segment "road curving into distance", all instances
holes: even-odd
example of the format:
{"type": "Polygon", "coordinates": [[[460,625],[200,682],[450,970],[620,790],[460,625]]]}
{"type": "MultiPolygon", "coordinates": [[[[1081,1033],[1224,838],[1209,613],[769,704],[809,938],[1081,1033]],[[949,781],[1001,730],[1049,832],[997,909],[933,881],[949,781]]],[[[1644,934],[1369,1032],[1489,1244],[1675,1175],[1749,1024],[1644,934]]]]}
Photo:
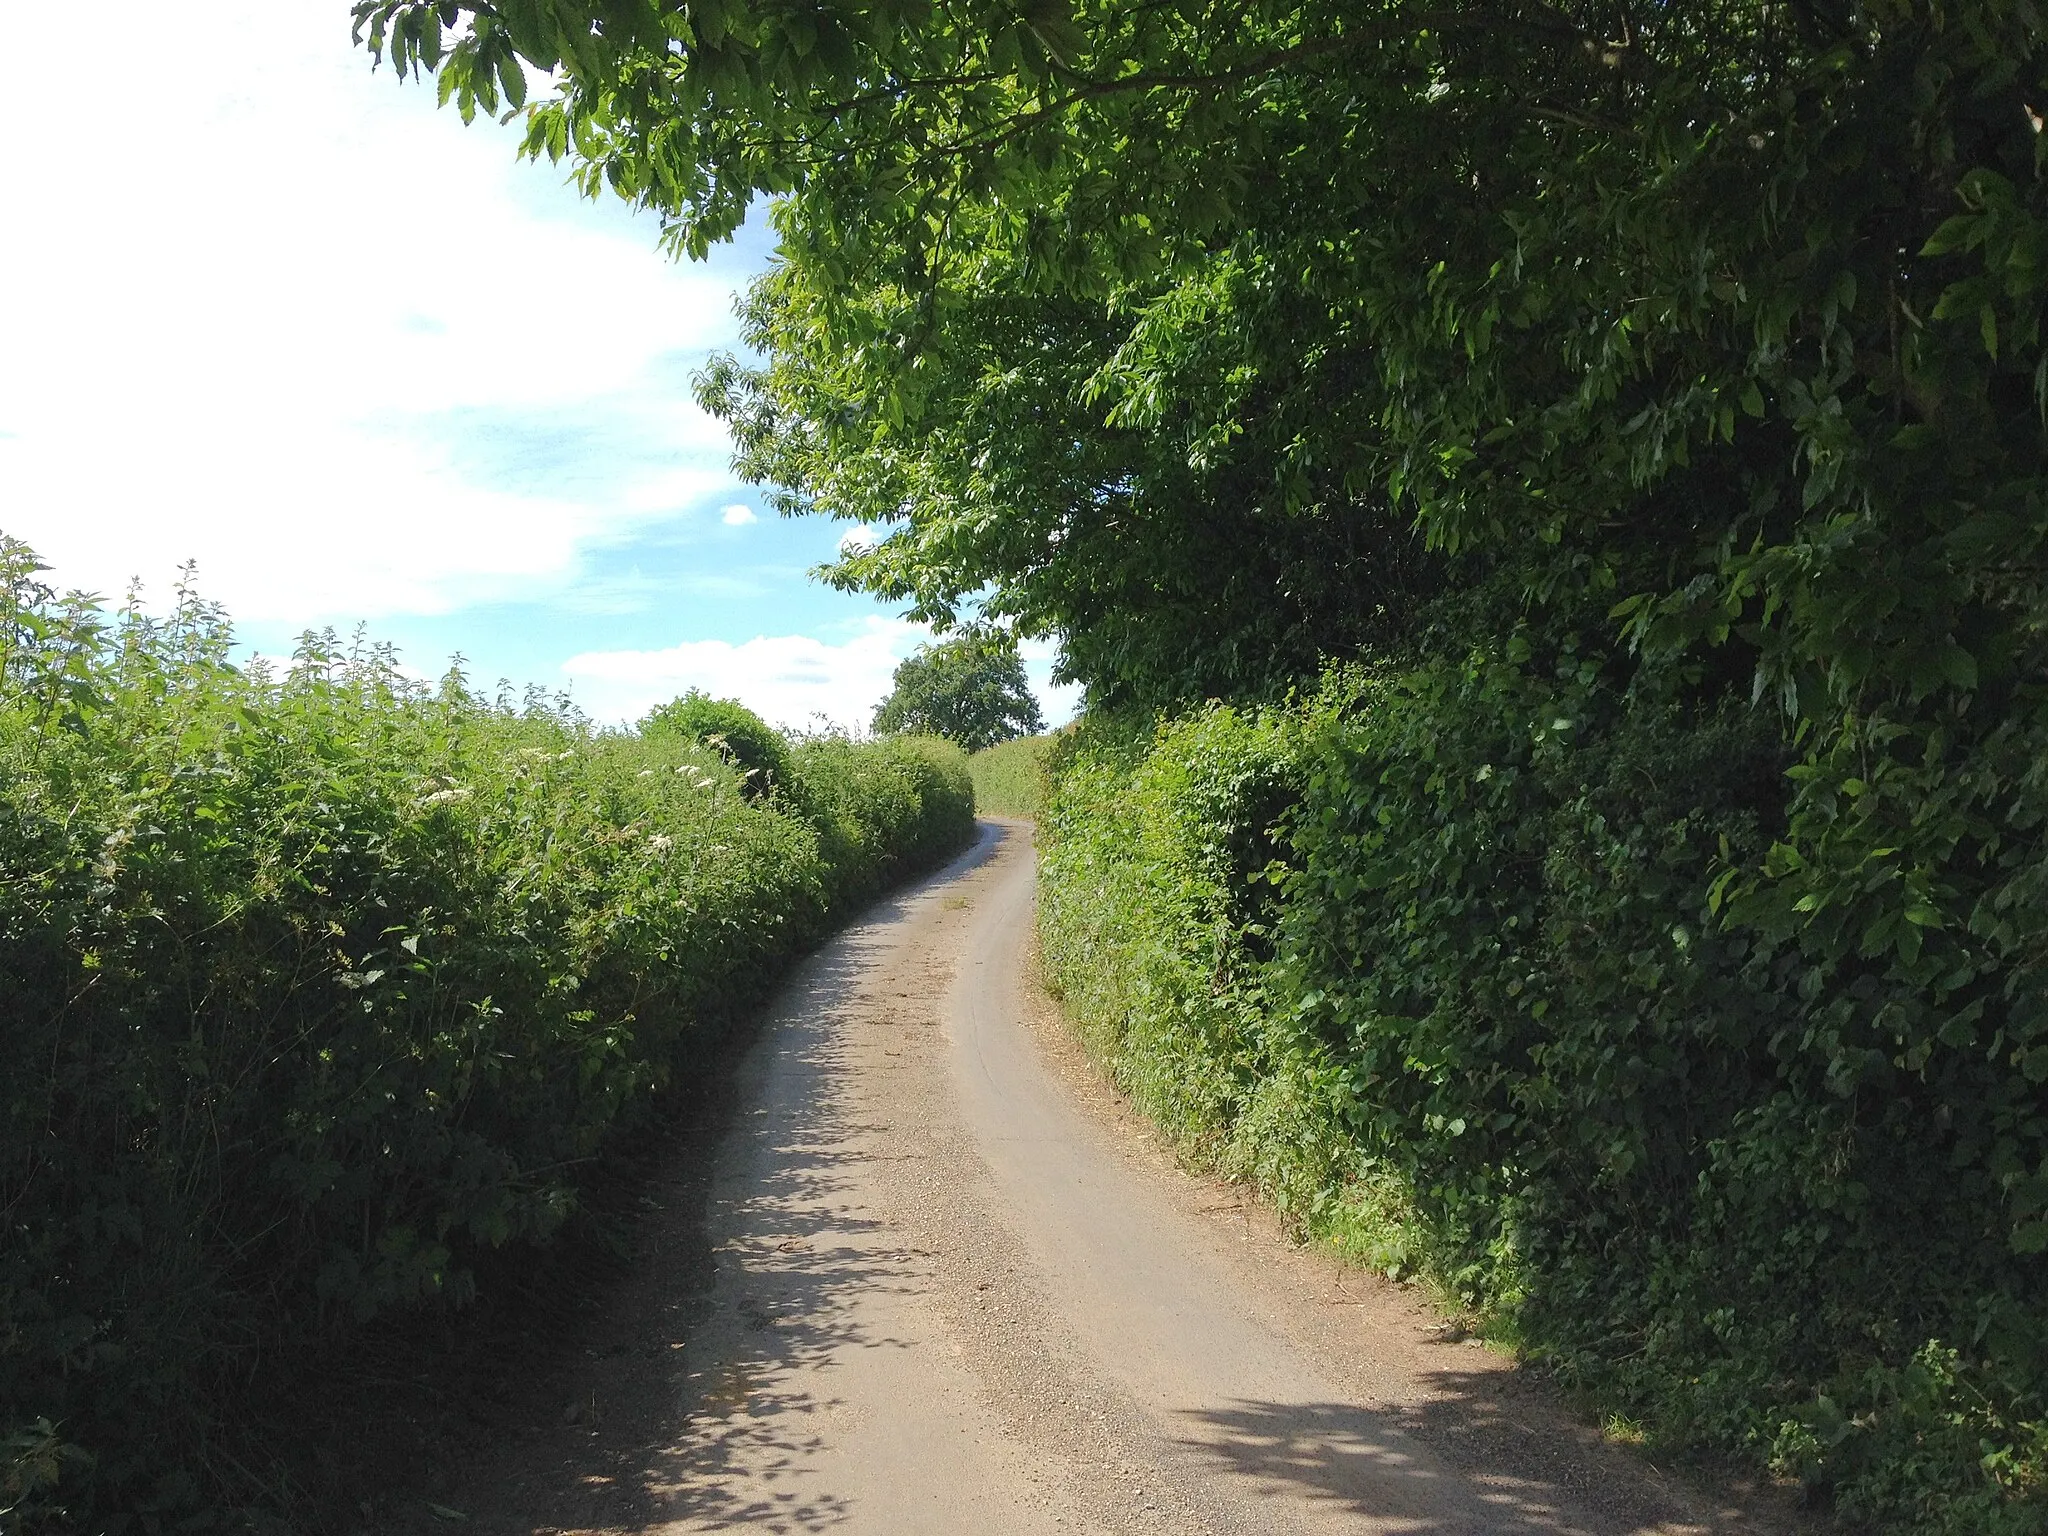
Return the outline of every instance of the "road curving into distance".
{"type": "Polygon", "coordinates": [[[1029,824],[985,822],[972,851],[827,945],[798,970],[739,1070],[731,1127],[709,1166],[664,1176],[634,1278],[592,1323],[560,1420],[534,1425],[469,1470],[447,1497],[471,1530],[508,1533],[773,1531],[919,1536],[1066,1532],[1257,1533],[1729,1533],[1787,1529],[1762,1501],[1708,1497],[1570,1422],[1545,1392],[1489,1351],[1449,1333],[1402,1289],[1295,1247],[1236,1189],[1182,1173],[1081,1060],[1033,978],[1031,939],[1035,873],[1029,824]]]}

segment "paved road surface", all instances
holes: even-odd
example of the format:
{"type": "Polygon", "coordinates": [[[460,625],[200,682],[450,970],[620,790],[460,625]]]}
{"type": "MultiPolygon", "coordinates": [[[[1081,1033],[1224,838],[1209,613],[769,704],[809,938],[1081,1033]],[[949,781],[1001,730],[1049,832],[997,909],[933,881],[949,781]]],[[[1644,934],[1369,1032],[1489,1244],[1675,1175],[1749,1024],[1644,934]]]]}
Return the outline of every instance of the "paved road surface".
{"type": "Polygon", "coordinates": [[[1029,826],[986,823],[973,852],[829,945],[800,969],[742,1068],[736,1119],[711,1169],[661,1185],[641,1271],[598,1322],[563,1414],[475,1468],[449,1499],[482,1532],[838,1532],[892,1536],[1073,1533],[1557,1533],[1744,1532],[1774,1529],[1600,1443],[1488,1350],[1452,1339],[1405,1291],[1296,1249],[1230,1187],[1182,1174],[1095,1078],[1052,1016],[1030,970],[1033,865],[1029,826]]]}

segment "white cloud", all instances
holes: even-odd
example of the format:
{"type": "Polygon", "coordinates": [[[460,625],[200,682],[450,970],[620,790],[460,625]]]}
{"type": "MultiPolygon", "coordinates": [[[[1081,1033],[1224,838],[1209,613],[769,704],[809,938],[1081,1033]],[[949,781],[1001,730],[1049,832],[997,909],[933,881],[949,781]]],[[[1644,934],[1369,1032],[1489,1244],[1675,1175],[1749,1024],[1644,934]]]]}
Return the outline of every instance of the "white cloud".
{"type": "Polygon", "coordinates": [[[768,720],[784,727],[807,728],[818,715],[849,728],[862,729],[890,690],[894,668],[926,634],[922,628],[903,621],[876,618],[852,639],[836,644],[805,636],[761,636],[739,644],[716,640],[685,642],[665,649],[591,652],[572,657],[563,666],[579,705],[599,720],[631,720],[692,688],[740,700],[768,720]]]}
{"type": "MultiPolygon", "coordinates": [[[[895,665],[930,636],[925,626],[876,617],[855,637],[837,644],[803,636],[761,636],[737,645],[715,640],[685,642],[665,649],[588,652],[562,664],[578,703],[596,719],[628,722],[693,688],[743,702],[770,721],[784,727],[809,728],[819,716],[851,729],[863,729],[892,687],[895,665]]],[[[1049,677],[1057,647],[1050,641],[1025,641],[1019,649],[1049,727],[1064,725],[1078,711],[1081,690],[1075,685],[1053,686],[1049,677]]]]}
{"type": "Polygon", "coordinates": [[[669,514],[701,503],[730,487],[732,476],[721,466],[716,468],[701,465],[649,472],[636,477],[620,496],[620,504],[627,512],[654,516],[669,514]]]}
{"type": "Polygon", "coordinates": [[[872,525],[861,523],[841,534],[836,547],[842,555],[859,551],[872,549],[877,542],[875,529],[872,525]]]}
{"type": "MultiPolygon", "coordinates": [[[[680,358],[732,341],[731,276],[665,261],[648,224],[579,211],[558,170],[514,161],[515,130],[435,110],[432,86],[400,86],[349,44],[346,7],[223,0],[200,26],[155,0],[113,0],[94,17],[122,46],[95,60],[95,100],[123,108],[81,112],[62,71],[25,71],[10,87],[19,120],[65,124],[61,157],[22,141],[0,154],[0,200],[10,223],[0,261],[0,527],[39,548],[65,581],[108,591],[196,556],[205,588],[243,619],[318,619],[448,610],[479,599],[556,592],[574,580],[582,551],[733,491],[723,430],[688,399],[680,358]],[[491,418],[543,423],[581,416],[665,451],[664,464],[626,465],[601,486],[565,485],[521,464],[494,464],[464,423],[491,418]],[[119,189],[78,166],[120,166],[119,189]]],[[[76,17],[59,6],[10,16],[10,42],[26,57],[61,57],[74,47],[76,17]]]]}
{"type": "Polygon", "coordinates": [[[721,511],[722,521],[729,526],[747,526],[757,522],[757,515],[752,508],[744,504],[735,503],[725,506],[721,511]]]}

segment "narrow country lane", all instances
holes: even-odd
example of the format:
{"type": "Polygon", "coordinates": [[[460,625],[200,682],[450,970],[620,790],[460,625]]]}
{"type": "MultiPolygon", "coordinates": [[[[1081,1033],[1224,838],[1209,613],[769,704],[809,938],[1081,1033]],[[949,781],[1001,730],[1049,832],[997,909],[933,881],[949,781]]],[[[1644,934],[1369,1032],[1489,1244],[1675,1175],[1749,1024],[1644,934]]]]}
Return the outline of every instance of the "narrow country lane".
{"type": "Polygon", "coordinates": [[[1094,1079],[1044,1002],[1030,967],[1034,868],[1029,825],[985,823],[974,851],[819,951],[796,975],[741,1070],[739,1107],[703,1197],[677,1200],[655,1224],[642,1268],[598,1330],[565,1414],[473,1468],[450,1497],[474,1530],[509,1533],[761,1531],[875,1533],[1536,1533],[1734,1532],[1771,1529],[1602,1444],[1486,1349],[1454,1341],[1402,1290],[1297,1249],[1230,1188],[1181,1173],[1094,1079]]]}

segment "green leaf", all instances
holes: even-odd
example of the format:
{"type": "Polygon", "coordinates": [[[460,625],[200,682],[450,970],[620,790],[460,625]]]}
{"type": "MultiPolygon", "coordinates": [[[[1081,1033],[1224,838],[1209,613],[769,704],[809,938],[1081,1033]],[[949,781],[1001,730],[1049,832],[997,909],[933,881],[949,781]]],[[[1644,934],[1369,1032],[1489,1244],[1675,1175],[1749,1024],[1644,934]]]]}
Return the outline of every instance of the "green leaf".
{"type": "Polygon", "coordinates": [[[505,99],[511,109],[516,110],[524,106],[527,98],[527,84],[524,69],[516,53],[508,49],[499,55],[497,63],[497,74],[502,85],[505,99]]]}
{"type": "Polygon", "coordinates": [[[1977,214],[1959,214],[1950,217],[1941,224],[1921,249],[1921,256],[1936,256],[1970,248],[1981,242],[1986,222],[1977,214]]]}

